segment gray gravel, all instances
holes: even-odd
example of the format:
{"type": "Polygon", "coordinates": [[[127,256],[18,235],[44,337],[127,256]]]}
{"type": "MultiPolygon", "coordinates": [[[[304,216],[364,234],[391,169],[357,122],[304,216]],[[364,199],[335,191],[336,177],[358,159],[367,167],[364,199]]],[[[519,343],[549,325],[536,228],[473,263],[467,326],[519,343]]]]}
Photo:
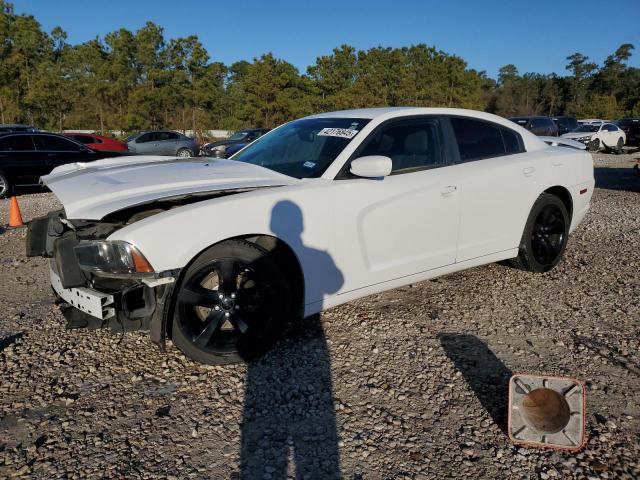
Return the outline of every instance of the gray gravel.
{"type": "MultiPolygon", "coordinates": [[[[253,365],[209,367],[192,363],[169,345],[168,354],[161,354],[144,333],[115,334],[82,330],[66,331],[61,314],[53,307],[45,260],[24,257],[23,230],[2,232],[0,241],[0,477],[77,478],[313,478],[388,479],[413,478],[639,478],[640,447],[640,178],[631,172],[632,155],[596,155],[598,185],[590,214],[571,238],[565,260],[550,274],[534,275],[498,265],[490,265],[355,301],[304,321],[287,334],[274,351],[253,365]],[[589,442],[580,454],[512,447],[504,433],[507,381],[512,372],[544,372],[574,376],[587,382],[589,442]]],[[[57,204],[51,193],[19,197],[25,219],[47,212],[57,204]]],[[[0,201],[0,224],[5,224],[8,206],[6,200],[0,201]]]]}

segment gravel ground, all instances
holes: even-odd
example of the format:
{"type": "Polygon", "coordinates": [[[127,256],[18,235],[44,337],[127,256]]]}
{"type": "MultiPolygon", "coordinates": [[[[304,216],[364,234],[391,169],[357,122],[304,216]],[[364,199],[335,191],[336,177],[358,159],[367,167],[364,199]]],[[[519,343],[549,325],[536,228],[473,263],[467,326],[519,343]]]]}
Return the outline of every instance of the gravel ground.
{"type": "MultiPolygon", "coordinates": [[[[45,260],[24,257],[24,229],[0,233],[0,477],[77,478],[109,477],[176,478],[347,478],[351,479],[450,478],[638,478],[640,474],[640,254],[640,178],[631,172],[632,155],[596,155],[597,186],[590,214],[570,239],[565,260],[549,274],[536,275],[497,265],[485,266],[355,301],[300,323],[265,358],[251,365],[208,367],[192,363],[169,344],[167,355],[160,353],[143,332],[118,334],[81,330],[68,331],[52,302],[45,260]],[[543,372],[574,376],[587,382],[588,446],[579,454],[513,447],[505,435],[506,383],[512,372],[543,372]]],[[[57,205],[51,193],[20,197],[25,220],[44,213],[57,205]]],[[[0,224],[6,224],[7,200],[0,201],[0,224]]]]}

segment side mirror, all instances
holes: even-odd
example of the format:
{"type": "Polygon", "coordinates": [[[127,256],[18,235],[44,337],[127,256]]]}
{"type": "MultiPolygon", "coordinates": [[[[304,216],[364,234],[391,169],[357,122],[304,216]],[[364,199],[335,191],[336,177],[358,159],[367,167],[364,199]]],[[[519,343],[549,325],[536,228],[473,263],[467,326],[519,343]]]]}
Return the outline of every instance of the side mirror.
{"type": "Polygon", "coordinates": [[[355,159],[351,162],[350,171],[353,174],[360,177],[369,178],[378,178],[390,175],[392,168],[392,161],[389,157],[377,155],[373,155],[369,156],[366,156],[355,159]]]}

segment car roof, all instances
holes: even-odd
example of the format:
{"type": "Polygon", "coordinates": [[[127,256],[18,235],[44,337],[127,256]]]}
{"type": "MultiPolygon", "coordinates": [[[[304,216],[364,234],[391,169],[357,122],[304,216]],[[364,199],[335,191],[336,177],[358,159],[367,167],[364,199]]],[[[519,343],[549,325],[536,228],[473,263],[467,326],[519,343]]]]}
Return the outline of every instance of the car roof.
{"type": "Polygon", "coordinates": [[[440,115],[463,116],[473,117],[511,126],[511,122],[503,117],[488,113],[475,110],[457,108],[439,107],[379,107],[375,108],[356,109],[335,111],[311,115],[303,118],[350,118],[373,119],[384,117],[390,118],[417,115],[440,115]]]}
{"type": "MultiPolygon", "coordinates": [[[[43,136],[54,136],[58,137],[69,138],[64,135],[52,132],[32,131],[8,131],[6,132],[0,132],[0,136],[20,135],[43,136]]],[[[73,141],[72,139],[69,140],[73,141]]]]}
{"type": "Polygon", "coordinates": [[[376,120],[378,122],[382,122],[390,119],[421,115],[442,115],[467,117],[494,123],[518,132],[524,140],[527,150],[534,150],[548,147],[544,142],[527,130],[508,119],[489,113],[475,110],[455,108],[437,107],[382,107],[378,108],[356,109],[327,112],[304,117],[305,119],[322,118],[352,118],[376,120]]]}

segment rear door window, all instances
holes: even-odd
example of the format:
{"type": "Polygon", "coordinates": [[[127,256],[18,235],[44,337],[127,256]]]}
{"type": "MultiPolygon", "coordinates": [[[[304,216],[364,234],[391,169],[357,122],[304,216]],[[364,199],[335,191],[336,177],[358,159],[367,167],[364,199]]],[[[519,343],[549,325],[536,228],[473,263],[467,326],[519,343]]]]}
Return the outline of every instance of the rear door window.
{"type": "Polygon", "coordinates": [[[500,130],[505,148],[506,153],[518,153],[522,152],[519,136],[511,130],[505,128],[501,128],[500,130]]]}
{"type": "Polygon", "coordinates": [[[456,139],[461,162],[463,162],[523,152],[524,150],[521,137],[515,131],[490,122],[475,119],[458,117],[452,117],[450,120],[456,139]]]}

